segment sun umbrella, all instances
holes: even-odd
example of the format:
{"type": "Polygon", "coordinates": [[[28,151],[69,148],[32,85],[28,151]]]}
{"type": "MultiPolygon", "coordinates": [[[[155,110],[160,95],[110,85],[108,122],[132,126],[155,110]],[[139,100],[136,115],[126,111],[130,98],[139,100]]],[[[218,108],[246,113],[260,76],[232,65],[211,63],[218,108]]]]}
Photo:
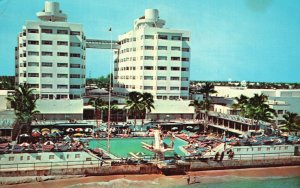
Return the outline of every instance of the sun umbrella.
{"type": "Polygon", "coordinates": [[[59,133],[60,131],[60,130],[56,128],[52,128],[54,129],[51,129],[51,133],[59,133]]]}
{"type": "Polygon", "coordinates": [[[41,131],[41,132],[46,131],[50,132],[50,129],[48,128],[43,128],[41,131]]]}
{"type": "Polygon", "coordinates": [[[49,129],[47,130],[43,130],[42,128],[42,134],[43,136],[46,135],[50,134],[50,130],[49,129]]]}
{"type": "Polygon", "coordinates": [[[32,135],[34,137],[38,137],[42,134],[39,132],[32,132],[31,136],[32,135]]]}
{"type": "Polygon", "coordinates": [[[30,144],[26,142],[24,142],[19,145],[23,147],[28,147],[30,144]]]}
{"type": "Polygon", "coordinates": [[[82,132],[84,130],[81,128],[76,128],[75,131],[78,132],[82,132]]]}
{"type": "Polygon", "coordinates": [[[32,132],[40,132],[40,129],[39,128],[36,128],[32,129],[32,132]]]}
{"type": "Polygon", "coordinates": [[[89,133],[93,131],[91,128],[87,128],[86,127],[85,132],[89,132],[89,133]]]}
{"type": "Polygon", "coordinates": [[[171,130],[178,130],[178,127],[172,127],[171,130]]]}
{"type": "Polygon", "coordinates": [[[81,137],[85,135],[81,133],[77,133],[72,136],[78,137],[81,137]]]}
{"type": "Polygon", "coordinates": [[[43,144],[46,145],[53,145],[55,144],[51,141],[47,141],[43,144]]]}
{"type": "Polygon", "coordinates": [[[193,129],[193,127],[192,126],[188,126],[185,128],[189,129],[193,129]]]}
{"type": "Polygon", "coordinates": [[[66,132],[73,132],[75,130],[72,128],[68,128],[67,127],[66,132]]]}
{"type": "Polygon", "coordinates": [[[70,141],[71,139],[68,135],[63,138],[63,139],[67,141],[70,141]]]}
{"type": "Polygon", "coordinates": [[[29,135],[27,134],[21,134],[20,137],[29,137],[29,135]]]}

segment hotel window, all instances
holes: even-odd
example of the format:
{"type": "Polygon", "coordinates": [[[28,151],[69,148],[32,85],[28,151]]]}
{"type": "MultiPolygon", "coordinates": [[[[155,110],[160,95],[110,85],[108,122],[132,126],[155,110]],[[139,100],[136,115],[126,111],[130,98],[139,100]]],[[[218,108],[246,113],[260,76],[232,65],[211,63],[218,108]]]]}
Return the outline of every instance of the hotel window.
{"type": "Polygon", "coordinates": [[[72,53],[71,52],[70,57],[80,57],[80,54],[78,53],[72,53]]]}
{"type": "Polygon", "coordinates": [[[70,46],[75,47],[80,47],[82,45],[80,43],[72,42],[71,41],[70,46]]]}
{"type": "Polygon", "coordinates": [[[68,74],[57,74],[57,78],[68,78],[68,74]]]}
{"type": "Polygon", "coordinates": [[[276,147],[274,147],[274,150],[276,150],[276,147]]]}
{"type": "Polygon", "coordinates": [[[153,86],[144,86],[144,90],[153,90],[153,86]]]}
{"type": "Polygon", "coordinates": [[[39,56],[39,52],[32,51],[28,51],[28,56],[39,56]]]}
{"type": "Polygon", "coordinates": [[[259,146],[258,151],[261,151],[261,148],[259,146]]]}
{"type": "Polygon", "coordinates": [[[285,150],[288,150],[288,146],[285,146],[285,150]]]}
{"type": "Polygon", "coordinates": [[[144,80],[153,80],[153,76],[144,76],[144,80]]]}
{"type": "Polygon", "coordinates": [[[20,156],[20,161],[22,161],[24,157],[25,156],[20,156]]]}
{"type": "Polygon", "coordinates": [[[27,160],[30,160],[30,156],[27,156],[27,160]]]}
{"type": "Polygon", "coordinates": [[[69,34],[74,35],[80,35],[81,34],[80,31],[71,31],[71,33],[69,34]]]}
{"type": "Polygon", "coordinates": [[[283,114],[283,110],[278,110],[278,114],[283,114]]]}
{"type": "Polygon", "coordinates": [[[60,155],[60,159],[64,159],[64,156],[62,155],[60,155]]]}
{"type": "Polygon", "coordinates": [[[167,56],[158,56],[158,60],[167,60],[167,56]]]}
{"type": "Polygon", "coordinates": [[[49,160],[54,159],[54,155],[49,155],[49,160]]]}
{"type": "Polygon", "coordinates": [[[68,46],[68,42],[66,41],[57,41],[57,45],[68,46]]]}
{"type": "Polygon", "coordinates": [[[42,62],[42,66],[45,67],[52,67],[52,63],[50,62],[42,62]]]}
{"type": "Polygon", "coordinates": [[[70,64],[70,68],[81,68],[81,65],[79,64],[70,64]]]}
{"type": "Polygon", "coordinates": [[[39,88],[39,84],[28,84],[30,88],[39,88]]]}
{"type": "Polygon", "coordinates": [[[28,29],[28,33],[39,33],[38,29],[28,29]]]}
{"type": "Polygon", "coordinates": [[[80,78],[80,74],[70,74],[70,78],[80,78]]]}
{"type": "Polygon", "coordinates": [[[54,43],[52,41],[48,40],[42,40],[42,45],[52,45],[54,43]]]}
{"type": "Polygon", "coordinates": [[[144,60],[154,60],[154,57],[152,56],[146,56],[145,55],[144,60]]]}
{"type": "Polygon", "coordinates": [[[68,34],[68,30],[57,30],[57,34],[68,34]]]}
{"type": "Polygon", "coordinates": [[[28,77],[39,77],[39,73],[28,73],[28,77]]]}
{"type": "Polygon", "coordinates": [[[191,50],[188,48],[182,48],[182,51],[185,52],[189,52],[191,50]]]}
{"type": "Polygon", "coordinates": [[[182,61],[184,61],[188,62],[189,60],[189,58],[182,58],[182,61]]]}
{"type": "Polygon", "coordinates": [[[28,44],[31,45],[39,45],[39,41],[29,40],[28,39],[28,44]]]}
{"type": "Polygon", "coordinates": [[[68,89],[68,85],[57,85],[57,89],[68,89]]]}
{"type": "Polygon", "coordinates": [[[52,78],[53,77],[52,73],[42,73],[42,77],[47,77],[52,78]]]}
{"type": "Polygon", "coordinates": [[[145,35],[145,39],[154,39],[154,35],[145,35]]]}
{"type": "Polygon", "coordinates": [[[68,53],[64,52],[57,52],[57,56],[68,56],[68,53]]]}
{"type": "Polygon", "coordinates": [[[188,81],[188,77],[181,77],[181,81],[188,81]]]}
{"type": "Polygon", "coordinates": [[[153,70],[153,66],[146,66],[145,65],[144,70],[153,70]]]}
{"type": "Polygon", "coordinates": [[[42,56],[52,56],[54,54],[51,52],[47,52],[43,51],[42,54],[42,56]]]}
{"type": "Polygon", "coordinates": [[[168,36],[166,35],[158,35],[158,39],[167,40],[168,40],[168,36]]]}
{"type": "Polygon", "coordinates": [[[42,84],[42,88],[48,89],[52,89],[52,84],[42,84]]]}
{"type": "Polygon", "coordinates": [[[174,71],[179,71],[180,69],[180,67],[171,67],[171,70],[174,71]]]}
{"type": "Polygon", "coordinates": [[[158,50],[167,50],[167,46],[158,46],[158,50]]]}
{"type": "Polygon", "coordinates": [[[36,156],[36,160],[41,160],[41,156],[36,156]]]}
{"type": "Polygon", "coordinates": [[[41,33],[46,33],[51,34],[53,32],[52,29],[43,29],[42,28],[41,33]]]}
{"type": "Polygon", "coordinates": [[[57,67],[68,67],[68,63],[57,63],[57,67]]]}
{"type": "Polygon", "coordinates": [[[179,80],[179,77],[171,77],[170,80],[179,80]]]}
{"type": "Polygon", "coordinates": [[[80,85],[70,85],[70,89],[80,89],[80,85]]]}
{"type": "Polygon", "coordinates": [[[164,86],[157,86],[157,90],[166,90],[166,87],[164,86]]]}
{"type": "Polygon", "coordinates": [[[270,148],[267,148],[267,151],[270,151],[270,148]]]}
{"type": "Polygon", "coordinates": [[[182,41],[189,41],[189,37],[182,37],[182,41]]]}
{"type": "Polygon", "coordinates": [[[144,49],[147,50],[154,50],[154,46],[144,46],[144,49]]]}
{"type": "Polygon", "coordinates": [[[171,57],[171,60],[174,61],[180,61],[180,57],[171,57]]]}
{"type": "Polygon", "coordinates": [[[181,40],[181,36],[173,36],[172,35],[171,40],[181,40]]]}
{"type": "Polygon", "coordinates": [[[28,66],[34,66],[38,67],[39,65],[39,63],[37,62],[28,62],[28,66]]]}
{"type": "Polygon", "coordinates": [[[170,87],[170,90],[179,90],[179,87],[170,87]]]}
{"type": "Polygon", "coordinates": [[[181,87],[181,90],[186,91],[188,90],[188,87],[181,87]]]}
{"type": "Polygon", "coordinates": [[[171,49],[171,50],[176,51],[180,51],[180,47],[176,47],[172,46],[171,49]]]}
{"type": "Polygon", "coordinates": [[[157,70],[167,70],[167,67],[165,66],[159,66],[158,65],[157,70]]]}
{"type": "Polygon", "coordinates": [[[166,76],[159,76],[158,75],[157,80],[166,80],[166,76]]]}
{"type": "Polygon", "coordinates": [[[181,71],[189,71],[189,68],[183,67],[182,66],[181,71]]]}
{"type": "Polygon", "coordinates": [[[9,161],[14,161],[14,157],[9,157],[9,161]]]}
{"type": "Polygon", "coordinates": [[[242,150],[239,148],[238,147],[237,152],[240,152],[242,150]]]}
{"type": "Polygon", "coordinates": [[[75,158],[80,158],[80,154],[75,154],[75,158]]]}

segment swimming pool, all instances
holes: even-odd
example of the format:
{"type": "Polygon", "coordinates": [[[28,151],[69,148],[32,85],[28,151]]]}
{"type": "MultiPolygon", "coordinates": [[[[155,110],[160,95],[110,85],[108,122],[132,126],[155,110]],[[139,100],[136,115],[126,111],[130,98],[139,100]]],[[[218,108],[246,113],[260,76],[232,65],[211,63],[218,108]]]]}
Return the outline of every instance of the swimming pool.
{"type": "MultiPolygon", "coordinates": [[[[153,141],[154,143],[154,138],[152,137],[135,137],[133,138],[114,138],[110,139],[110,152],[117,157],[131,157],[130,152],[135,153],[142,152],[146,155],[148,156],[152,156],[155,154],[150,151],[142,147],[142,142],[144,142],[150,145],[153,141]]],[[[97,148],[101,148],[105,150],[106,150],[107,146],[107,140],[105,139],[92,139],[90,140],[89,141],[89,147],[92,149],[97,148]]],[[[179,146],[187,145],[187,142],[182,140],[178,138],[175,138],[174,143],[174,149],[177,154],[184,157],[184,153],[180,150],[179,146]]],[[[170,137],[169,139],[168,137],[164,139],[164,142],[169,145],[171,142],[170,137]]]]}

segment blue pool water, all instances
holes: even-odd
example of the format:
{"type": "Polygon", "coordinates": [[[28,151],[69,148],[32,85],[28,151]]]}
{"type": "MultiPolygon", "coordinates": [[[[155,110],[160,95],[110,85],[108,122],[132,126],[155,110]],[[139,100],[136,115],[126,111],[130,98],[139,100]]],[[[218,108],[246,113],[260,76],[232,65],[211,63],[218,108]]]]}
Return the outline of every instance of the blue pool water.
{"type": "MultiPolygon", "coordinates": [[[[152,137],[138,137],[136,138],[114,138],[110,139],[110,152],[114,155],[118,157],[130,157],[129,152],[138,153],[138,152],[142,152],[146,155],[153,156],[153,153],[146,149],[142,147],[142,142],[144,142],[150,145],[153,141],[154,143],[154,138],[152,137]]],[[[106,150],[107,146],[107,140],[105,139],[91,139],[89,142],[89,147],[92,149],[97,148],[101,148],[105,150],[106,150]]],[[[187,142],[177,138],[175,138],[174,145],[174,149],[177,154],[181,156],[184,156],[184,154],[180,149],[179,147],[187,144],[187,142]]],[[[164,141],[166,144],[170,144],[171,142],[170,138],[165,138],[164,141]]]]}

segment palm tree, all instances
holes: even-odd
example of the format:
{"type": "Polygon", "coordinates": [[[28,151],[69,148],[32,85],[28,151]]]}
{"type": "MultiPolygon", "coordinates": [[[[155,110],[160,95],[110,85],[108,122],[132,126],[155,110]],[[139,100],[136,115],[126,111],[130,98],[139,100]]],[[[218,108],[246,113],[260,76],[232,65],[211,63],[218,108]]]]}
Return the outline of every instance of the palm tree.
{"type": "Polygon", "coordinates": [[[104,100],[99,97],[97,98],[91,98],[88,103],[88,104],[92,105],[95,109],[95,118],[98,126],[99,121],[98,123],[98,114],[101,113],[100,117],[101,121],[103,117],[103,111],[105,108],[105,107],[107,104],[104,100]]]}
{"type": "Polygon", "coordinates": [[[291,112],[287,112],[287,113],[283,115],[283,116],[285,120],[284,124],[285,122],[285,125],[279,128],[282,130],[287,130],[290,135],[290,131],[297,129],[295,130],[299,130],[299,126],[296,124],[295,120],[298,114],[296,113],[291,112]]]}
{"type": "Polygon", "coordinates": [[[214,90],[214,85],[208,82],[207,81],[203,87],[202,85],[202,88],[198,91],[203,94],[204,94],[204,98],[208,99],[210,98],[210,94],[213,94],[218,92],[214,90]]]}
{"type": "Polygon", "coordinates": [[[153,95],[150,93],[149,93],[146,92],[142,94],[142,98],[141,103],[143,104],[143,108],[144,108],[142,111],[142,125],[144,125],[144,119],[145,115],[144,112],[148,113],[152,111],[151,110],[155,108],[153,104],[154,104],[153,95]]]}
{"type": "Polygon", "coordinates": [[[191,100],[189,106],[194,106],[196,115],[197,118],[199,116],[200,110],[205,110],[206,108],[206,106],[205,101],[200,101],[200,102],[197,100],[193,100],[192,102],[191,100]]]}
{"type": "Polygon", "coordinates": [[[129,107],[128,108],[129,113],[133,115],[134,117],[134,125],[136,125],[136,121],[138,113],[142,113],[140,112],[145,108],[143,103],[141,103],[142,99],[142,94],[140,92],[134,91],[132,92],[130,92],[128,96],[129,97],[127,101],[125,107],[129,107]]]}
{"type": "Polygon", "coordinates": [[[15,93],[11,96],[7,97],[7,99],[11,104],[14,109],[17,119],[19,127],[18,127],[20,131],[17,133],[17,137],[20,133],[29,133],[30,128],[34,115],[38,114],[39,112],[36,108],[36,101],[37,99],[33,93],[34,89],[30,89],[27,83],[23,84],[25,85],[20,85],[19,88],[15,89],[15,93]]]}
{"type": "Polygon", "coordinates": [[[134,117],[134,123],[136,126],[136,120],[138,116],[138,114],[141,114],[142,118],[142,124],[143,124],[145,112],[151,112],[152,109],[154,109],[154,104],[153,106],[154,101],[153,99],[153,95],[149,93],[142,93],[134,91],[129,93],[129,97],[127,101],[126,102],[126,106],[124,107],[129,107],[129,113],[131,113],[134,117]]]}
{"type": "Polygon", "coordinates": [[[247,104],[248,106],[248,99],[250,98],[246,97],[248,96],[242,95],[239,97],[235,97],[235,100],[238,102],[232,105],[232,106],[235,110],[240,109],[241,113],[241,115],[245,115],[246,109],[247,104]]]}

